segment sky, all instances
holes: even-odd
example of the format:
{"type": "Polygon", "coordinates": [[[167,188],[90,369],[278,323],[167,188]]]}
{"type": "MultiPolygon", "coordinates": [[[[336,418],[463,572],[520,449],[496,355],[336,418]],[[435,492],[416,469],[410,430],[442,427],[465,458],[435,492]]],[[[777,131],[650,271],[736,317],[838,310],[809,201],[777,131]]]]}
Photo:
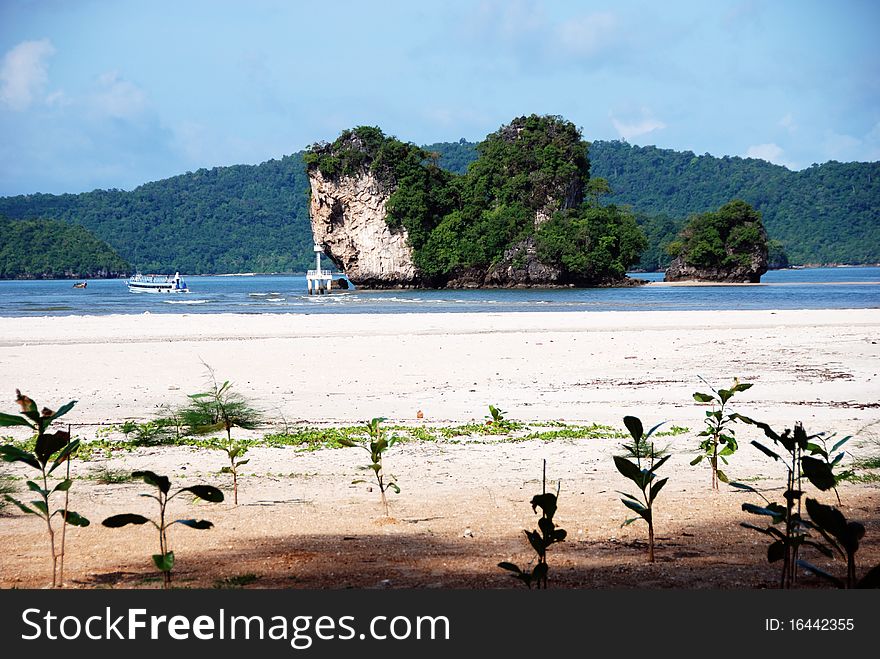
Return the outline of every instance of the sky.
{"type": "Polygon", "coordinates": [[[465,139],[477,141],[517,116],[534,113],[560,115],[578,125],[587,141],[622,139],[630,143],[712,154],[761,158],[796,170],[827,161],[880,161],[880,3],[873,0],[588,1],[538,0],[351,1],[243,0],[0,0],[0,195],[79,192],[100,188],[132,189],[140,184],[205,167],[257,163],[290,154],[357,125],[377,125],[390,135],[419,144],[465,139]]]}

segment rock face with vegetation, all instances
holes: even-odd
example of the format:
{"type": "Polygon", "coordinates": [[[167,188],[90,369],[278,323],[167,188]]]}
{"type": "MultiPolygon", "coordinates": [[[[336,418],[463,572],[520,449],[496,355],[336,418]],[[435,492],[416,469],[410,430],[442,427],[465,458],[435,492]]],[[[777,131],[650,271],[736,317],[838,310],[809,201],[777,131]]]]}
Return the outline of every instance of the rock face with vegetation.
{"type": "Polygon", "coordinates": [[[13,221],[0,216],[0,279],[46,279],[51,278],[68,279],[111,278],[126,276],[132,268],[105,243],[98,239],[83,227],[50,220],[33,220],[13,221]]]}
{"type": "Polygon", "coordinates": [[[390,195],[371,172],[365,171],[355,175],[337,178],[324,178],[322,172],[315,170],[310,177],[311,194],[310,214],[314,239],[351,280],[365,287],[410,286],[416,283],[416,271],[406,229],[393,231],[385,221],[387,204],[390,195]]]}
{"type": "Polygon", "coordinates": [[[614,206],[600,207],[597,195],[583,201],[589,181],[588,147],[573,124],[560,118],[533,116],[517,118],[476,145],[478,156],[465,174],[454,174],[437,166],[436,154],[384,135],[378,128],[362,127],[347,131],[331,144],[315,144],[305,156],[312,193],[311,216],[315,240],[356,285],[363,287],[498,287],[615,285],[626,281],[625,271],[637,258],[646,241],[629,212],[614,206]]]}
{"type": "Polygon", "coordinates": [[[665,281],[695,281],[741,283],[757,283],[768,268],[768,239],[761,220],[761,214],[744,201],[734,200],[721,207],[718,211],[693,215],[675,242],[670,243],[669,252],[674,257],[665,274],[665,281]]]}

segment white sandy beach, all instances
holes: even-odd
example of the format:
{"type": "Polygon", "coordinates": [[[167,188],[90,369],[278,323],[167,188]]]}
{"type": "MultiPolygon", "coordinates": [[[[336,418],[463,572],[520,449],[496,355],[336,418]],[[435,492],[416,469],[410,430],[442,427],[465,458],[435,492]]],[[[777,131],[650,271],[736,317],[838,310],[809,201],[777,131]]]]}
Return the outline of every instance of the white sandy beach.
{"type": "Polygon", "coordinates": [[[518,419],[617,422],[626,413],[694,424],[693,390],[706,389],[698,377],[723,387],[735,376],[756,384],[741,400],[740,408],[772,422],[789,423],[796,419],[851,432],[877,420],[880,391],[880,309],[806,311],[720,311],[355,315],[160,315],[78,316],[59,318],[0,318],[0,389],[9,393],[7,408],[13,409],[12,394],[17,386],[43,404],[79,399],[72,423],[91,423],[150,418],[160,404],[185,402],[185,395],[204,389],[205,363],[268,411],[280,410],[288,421],[355,422],[381,415],[397,421],[413,420],[421,409],[427,422],[463,421],[482,417],[491,402],[518,419]]]}
{"type": "MultiPolygon", "coordinates": [[[[857,434],[845,464],[877,453],[880,422],[880,310],[782,311],[365,315],[165,315],[0,319],[0,387],[12,412],[14,388],[19,387],[44,406],[78,398],[80,402],[64,421],[92,424],[151,418],[162,403],[177,404],[204,387],[206,361],[271,414],[279,409],[289,422],[352,423],[380,415],[411,424],[422,409],[428,426],[483,418],[489,402],[502,407],[512,419],[599,422],[621,428],[626,413],[691,429],[670,440],[671,460],[663,472],[672,477],[657,512],[660,563],[644,564],[644,526],[619,527],[627,514],[616,491],[626,485],[610,458],[619,452],[619,439],[411,442],[393,447],[385,464],[399,479],[403,494],[392,495],[391,518],[382,518],[375,488],[353,483],[365,458],[359,448],[300,451],[293,448],[254,447],[241,486],[241,506],[226,503],[200,512],[217,524],[212,532],[175,531],[179,578],[187,585],[211,586],[221,579],[252,573],[256,587],[513,587],[511,579],[495,567],[499,560],[530,561],[522,530],[535,522],[528,501],[539,489],[543,459],[552,483],[561,480],[563,497],[557,519],[571,539],[554,550],[554,587],[766,587],[775,583],[777,568],[766,563],[763,539],[739,527],[748,496],[727,486],[712,495],[706,466],[690,467],[705,412],[690,396],[704,387],[699,375],[721,387],[737,376],[756,385],[735,398],[735,410],[781,427],[802,419],[809,430],[857,434]]],[[[222,452],[206,448],[163,446],[95,455],[77,463],[73,503],[95,520],[124,510],[144,511],[143,484],[102,484],[101,470],[151,469],[171,476],[176,484],[217,483],[230,492],[222,452]]],[[[69,532],[68,585],[75,587],[151,587],[150,528],[120,532],[96,524],[69,532]]],[[[0,519],[1,588],[45,584],[44,527],[33,517],[12,513],[0,519]]],[[[861,551],[867,564],[880,558],[877,483],[842,484],[845,514],[865,522],[869,530],[861,551]]],[[[757,428],[737,427],[742,449],[725,469],[729,475],[779,491],[780,468],[746,442],[761,435],[757,428]]],[[[77,433],[87,440],[95,430],[81,427],[77,433]]],[[[26,468],[17,465],[9,470],[23,479],[26,468]]],[[[178,502],[179,513],[193,506],[178,502]]]]}

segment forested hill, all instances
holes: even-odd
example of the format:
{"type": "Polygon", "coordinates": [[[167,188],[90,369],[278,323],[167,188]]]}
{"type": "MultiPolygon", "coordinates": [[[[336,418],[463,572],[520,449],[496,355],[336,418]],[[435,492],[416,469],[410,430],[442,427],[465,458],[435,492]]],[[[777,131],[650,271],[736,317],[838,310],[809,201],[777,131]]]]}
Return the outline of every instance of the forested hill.
{"type": "MultiPolygon", "coordinates": [[[[311,262],[311,232],[308,214],[308,182],[301,152],[254,166],[245,165],[205,169],[140,186],[131,192],[111,190],[61,195],[39,194],[0,198],[0,214],[15,219],[47,218],[83,225],[138,270],[154,272],[215,273],[232,272],[267,272],[305,270],[311,262]]],[[[761,210],[770,238],[782,241],[792,263],[880,263],[880,163],[829,163],[796,172],[758,160],[703,155],[597,140],[590,148],[591,176],[607,178],[616,194],[602,201],[631,204],[650,241],[642,263],[662,266],[662,244],[671,239],[690,213],[714,210],[733,198],[741,198],[761,210]]],[[[439,165],[462,174],[476,157],[475,144],[462,141],[428,145],[425,150],[439,153],[439,165]]]]}
{"type": "MultiPolygon", "coordinates": [[[[733,199],[742,199],[761,211],[770,238],[781,242],[791,263],[880,263],[880,163],[848,163],[830,162],[800,171],[792,171],[762,160],[731,157],[696,156],[692,152],[633,146],[621,141],[595,141],[590,148],[591,176],[606,178],[615,194],[603,199],[603,203],[628,204],[637,212],[649,239],[649,252],[660,254],[655,243],[681,227],[689,214],[713,210],[733,199]]],[[[476,158],[475,143],[459,142],[433,144],[425,148],[440,154],[439,164],[455,172],[464,172],[469,162],[476,158]]]]}
{"type": "Polygon", "coordinates": [[[206,169],[143,185],[130,192],[118,190],[99,190],[87,193],[58,195],[39,194],[0,198],[0,213],[11,218],[50,218],[83,225],[112,247],[136,268],[144,272],[188,273],[271,272],[304,270],[313,259],[311,233],[308,212],[308,182],[301,153],[253,166],[244,165],[206,169]]]}
{"type": "Polygon", "coordinates": [[[36,220],[14,221],[0,216],[0,279],[66,278],[87,279],[87,278],[124,276],[130,272],[130,266],[107,245],[81,226],[73,226],[52,220],[36,220]]]}

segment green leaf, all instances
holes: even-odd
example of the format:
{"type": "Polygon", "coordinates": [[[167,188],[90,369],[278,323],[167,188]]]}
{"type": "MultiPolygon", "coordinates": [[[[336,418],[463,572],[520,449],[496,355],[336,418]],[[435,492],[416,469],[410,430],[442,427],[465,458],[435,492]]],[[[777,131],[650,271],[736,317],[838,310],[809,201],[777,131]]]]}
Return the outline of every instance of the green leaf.
{"type": "Polygon", "coordinates": [[[743,511],[758,515],[768,516],[774,519],[776,524],[784,519],[784,508],[781,513],[780,510],[776,508],[758,506],[750,503],[742,503],[742,509],[743,511]]]}
{"type": "Polygon", "coordinates": [[[57,511],[66,522],[69,525],[80,527],[85,527],[90,525],[90,521],[86,518],[73,511],[67,511],[66,519],[63,510],[57,511]]]}
{"type": "Polygon", "coordinates": [[[362,484],[367,483],[367,481],[363,479],[355,479],[357,480],[353,480],[351,484],[362,484]]]}
{"type": "Polygon", "coordinates": [[[400,494],[400,489],[398,485],[394,482],[389,482],[391,483],[388,483],[387,487],[394,490],[396,494],[400,494]]]}
{"type": "Polygon", "coordinates": [[[754,385],[751,383],[738,383],[730,389],[735,392],[741,392],[749,389],[754,385]]]}
{"type": "Polygon", "coordinates": [[[0,457],[6,462],[22,462],[37,469],[41,469],[41,466],[37,459],[32,454],[12,445],[0,446],[0,457]]]}
{"type": "Polygon", "coordinates": [[[33,429],[33,425],[25,418],[21,416],[2,413],[0,413],[0,427],[17,426],[25,426],[33,429]]]}
{"type": "Polygon", "coordinates": [[[60,482],[54,487],[53,492],[65,491],[69,490],[73,483],[73,479],[65,479],[60,482]]]}
{"type": "Polygon", "coordinates": [[[718,469],[716,469],[716,473],[718,480],[719,480],[724,483],[729,483],[729,479],[728,478],[722,470],[718,469]]]}
{"type": "Polygon", "coordinates": [[[546,548],[542,537],[536,531],[524,531],[532,547],[541,558],[546,554],[546,548]]]}
{"type": "Polygon", "coordinates": [[[832,535],[843,544],[846,545],[849,538],[848,527],[846,518],[838,509],[828,505],[822,504],[816,500],[808,497],[806,501],[806,510],[811,520],[821,529],[832,535]]]}
{"type": "Polygon", "coordinates": [[[750,485],[738,482],[728,482],[728,485],[734,488],[740,489],[756,493],[759,493],[757,489],[750,485]]]}
{"type": "Polygon", "coordinates": [[[135,514],[119,514],[107,518],[103,520],[102,525],[109,528],[117,528],[125,526],[129,524],[140,525],[151,522],[148,518],[135,514]]]}
{"type": "Polygon", "coordinates": [[[38,436],[36,443],[34,452],[38,459],[41,465],[45,465],[53,454],[62,449],[70,440],[70,435],[65,431],[58,431],[54,433],[44,433],[38,436]]]}
{"type": "Polygon", "coordinates": [[[40,513],[30,508],[23,503],[12,497],[8,495],[4,495],[4,499],[12,503],[18,507],[21,511],[27,514],[31,514],[40,516],[40,513]]]}
{"type": "Polygon", "coordinates": [[[337,441],[339,444],[345,447],[355,447],[356,445],[353,441],[347,438],[339,438],[337,441]]]}
{"type": "Polygon", "coordinates": [[[660,490],[661,490],[668,480],[669,477],[659,480],[651,486],[650,490],[649,501],[653,502],[660,490]]]}
{"type": "Polygon", "coordinates": [[[833,583],[839,588],[844,588],[844,582],[840,579],[804,560],[798,560],[797,565],[803,569],[815,575],[828,580],[833,583]]]}
{"type": "Polygon", "coordinates": [[[730,390],[723,389],[719,389],[718,394],[722,404],[724,404],[734,395],[734,391],[730,390]]]}
{"type": "Polygon", "coordinates": [[[767,554],[768,562],[772,563],[781,560],[785,557],[786,547],[783,541],[777,540],[768,546],[767,554]]]}
{"type": "Polygon", "coordinates": [[[206,501],[216,503],[222,502],[224,498],[222,491],[215,487],[207,485],[197,485],[183,488],[178,492],[190,492],[195,496],[206,501]]]}
{"type": "Polygon", "coordinates": [[[641,488],[643,487],[643,474],[636,464],[623,457],[618,456],[614,456],[613,459],[616,467],[621,474],[635,483],[641,488]]]}
{"type": "Polygon", "coordinates": [[[640,441],[644,434],[643,424],[639,418],[632,416],[625,416],[623,420],[625,425],[633,439],[636,441],[640,441]]]}
{"type": "Polygon", "coordinates": [[[639,502],[628,499],[621,499],[624,505],[635,512],[640,516],[647,521],[650,521],[651,515],[651,511],[639,502]]]}
{"type": "Polygon", "coordinates": [[[26,483],[29,490],[35,492],[39,494],[45,498],[48,496],[49,492],[38,485],[36,482],[28,480],[26,483]]]}
{"type": "Polygon", "coordinates": [[[781,460],[781,457],[775,452],[756,441],[752,441],[751,444],[758,448],[761,452],[775,460],[781,460]]]}
{"type": "Polygon", "coordinates": [[[701,462],[705,456],[703,455],[699,455],[693,460],[689,463],[692,466],[694,466],[701,462]]]}
{"type": "Polygon", "coordinates": [[[543,493],[545,494],[536,495],[531,499],[530,504],[534,512],[537,512],[537,508],[540,507],[544,514],[548,517],[552,519],[557,509],[557,500],[556,495],[549,493],[543,493]]]}
{"type": "Polygon", "coordinates": [[[64,415],[72,409],[77,402],[78,401],[73,400],[64,405],[57,411],[48,419],[48,423],[52,422],[64,415]]]}
{"type": "Polygon", "coordinates": [[[165,554],[156,554],[152,555],[153,562],[159,571],[163,572],[171,572],[174,565],[174,555],[173,551],[170,551],[165,554]]]}
{"type": "Polygon", "coordinates": [[[654,474],[664,463],[670,459],[671,455],[666,455],[656,462],[654,464],[648,471],[648,474],[654,474]]]}
{"type": "Polygon", "coordinates": [[[715,398],[711,395],[697,392],[693,394],[693,398],[700,403],[708,403],[712,402],[715,398]]]}
{"type": "Polygon", "coordinates": [[[634,518],[630,518],[626,520],[621,524],[621,528],[622,528],[631,524],[637,521],[639,521],[640,517],[636,517],[634,518]]]}
{"type": "Polygon", "coordinates": [[[233,473],[233,472],[232,468],[228,466],[225,466],[221,468],[220,473],[226,474],[233,473]]]}
{"type": "Polygon", "coordinates": [[[167,494],[170,489],[170,480],[165,476],[158,475],[151,471],[136,471],[132,473],[132,477],[136,479],[141,479],[146,483],[158,487],[163,494],[167,494]]]}
{"type": "Polygon", "coordinates": [[[522,574],[522,570],[516,565],[512,563],[508,562],[498,562],[498,567],[518,574],[522,574]]]}
{"type": "Polygon", "coordinates": [[[835,486],[836,480],[829,464],[825,462],[809,456],[803,456],[801,459],[801,464],[804,474],[814,486],[823,491],[831,489],[835,486]]]}
{"type": "Polygon", "coordinates": [[[239,461],[235,464],[236,468],[237,468],[248,463],[249,463],[250,459],[249,457],[248,459],[246,459],[239,461]]]}
{"type": "Polygon", "coordinates": [[[48,504],[44,501],[37,500],[29,502],[33,507],[33,508],[37,510],[45,516],[49,516],[48,504]]]}
{"type": "Polygon", "coordinates": [[[172,524],[178,523],[188,527],[199,530],[206,530],[211,528],[214,526],[212,522],[206,520],[184,519],[175,520],[172,524]]]}
{"type": "Polygon", "coordinates": [[[656,430],[666,423],[665,421],[659,423],[654,426],[643,436],[642,441],[646,440],[651,437],[656,430]]]}
{"type": "Polygon", "coordinates": [[[50,474],[59,466],[65,462],[69,457],[71,455],[77,451],[80,445],[80,440],[76,439],[66,444],[56,455],[52,465],[48,472],[50,474]]]}
{"type": "Polygon", "coordinates": [[[846,436],[836,443],[833,446],[830,451],[830,453],[834,453],[835,452],[844,444],[849,441],[852,437],[853,436],[846,436]]]}

